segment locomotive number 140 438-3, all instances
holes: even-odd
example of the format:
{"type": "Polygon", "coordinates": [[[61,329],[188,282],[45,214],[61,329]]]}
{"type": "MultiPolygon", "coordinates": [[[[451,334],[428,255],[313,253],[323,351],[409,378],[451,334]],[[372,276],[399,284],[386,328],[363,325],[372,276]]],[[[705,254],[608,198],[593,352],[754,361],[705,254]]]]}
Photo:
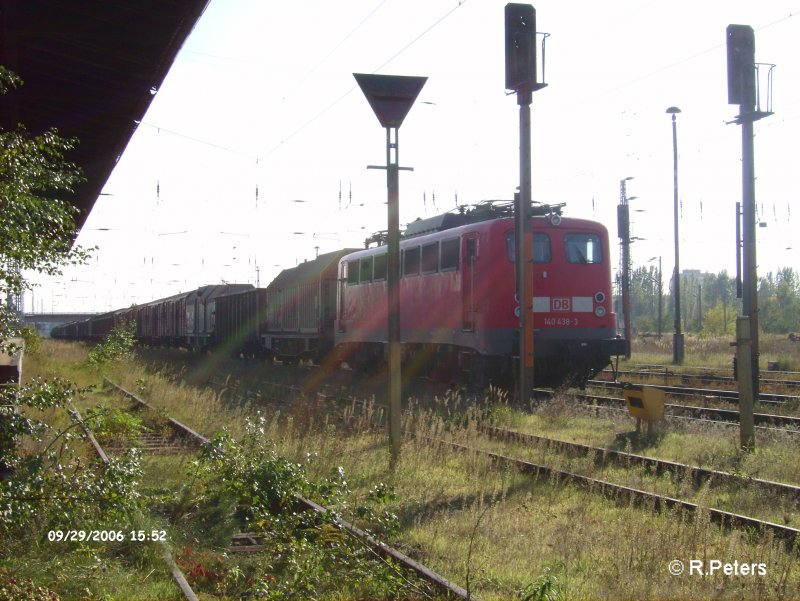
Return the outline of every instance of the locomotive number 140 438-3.
{"type": "Polygon", "coordinates": [[[544,325],[548,327],[576,327],[580,324],[578,318],[562,317],[545,317],[544,320],[544,325]]]}

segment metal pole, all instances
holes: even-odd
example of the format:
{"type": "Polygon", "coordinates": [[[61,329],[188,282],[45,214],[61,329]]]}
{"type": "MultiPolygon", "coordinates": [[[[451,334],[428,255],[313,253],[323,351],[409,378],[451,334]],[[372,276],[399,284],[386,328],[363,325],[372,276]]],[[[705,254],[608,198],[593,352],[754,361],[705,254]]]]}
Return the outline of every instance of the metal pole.
{"type": "Polygon", "coordinates": [[[387,127],[387,162],[388,216],[387,251],[388,335],[389,407],[389,433],[391,448],[391,466],[396,466],[400,458],[401,446],[401,426],[400,422],[401,406],[401,358],[400,335],[400,293],[399,289],[400,269],[399,199],[399,166],[398,127],[387,127]]]}
{"type": "Polygon", "coordinates": [[[736,292],[737,298],[742,298],[743,294],[742,283],[742,244],[741,221],[741,202],[737,202],[735,207],[736,215],[736,292]]]}
{"type": "Polygon", "coordinates": [[[753,450],[755,446],[754,421],[754,392],[752,388],[753,379],[751,372],[751,338],[752,334],[750,317],[742,316],[737,318],[737,358],[738,368],[740,424],[740,447],[745,450],[753,450]]]}
{"type": "Polygon", "coordinates": [[[753,123],[752,114],[753,108],[740,105],[742,132],[742,175],[743,195],[742,206],[743,270],[743,313],[750,318],[750,359],[752,375],[752,385],[754,400],[759,398],[759,356],[758,315],[756,243],[755,189],[753,123]]]}
{"type": "Polygon", "coordinates": [[[623,313],[624,317],[625,340],[628,342],[627,346],[626,359],[630,359],[631,355],[631,344],[632,340],[631,331],[631,309],[630,286],[630,238],[622,240],[622,259],[623,263],[622,288],[623,313]]]}
{"type": "Polygon", "coordinates": [[[629,200],[627,196],[626,185],[633,177],[626,177],[620,181],[620,201],[618,207],[618,225],[621,248],[621,265],[622,277],[621,288],[624,337],[627,343],[625,356],[627,360],[631,358],[632,327],[631,302],[631,295],[630,291],[631,279],[630,269],[631,265],[630,248],[631,241],[630,230],[629,200]]]}
{"type": "Polygon", "coordinates": [[[381,124],[386,130],[386,162],[388,197],[387,202],[387,346],[385,354],[388,366],[389,435],[391,448],[390,466],[395,469],[400,458],[401,446],[401,390],[400,293],[399,173],[401,169],[411,169],[399,167],[399,153],[398,130],[427,79],[423,77],[354,74],[354,76],[381,124]]]}
{"type": "Polygon", "coordinates": [[[698,282],[698,301],[697,299],[698,307],[698,332],[702,330],[703,325],[702,324],[702,285],[698,282]]]}
{"type": "Polygon", "coordinates": [[[533,384],[534,360],[534,342],[532,228],[529,208],[531,204],[532,189],[531,178],[531,120],[530,105],[532,101],[532,93],[530,89],[518,90],[520,142],[520,192],[518,196],[516,231],[517,286],[520,310],[519,358],[519,400],[524,403],[529,400],[533,384]]]}
{"type": "Polygon", "coordinates": [[[684,338],[681,328],[681,303],[680,280],[679,233],[679,211],[678,188],[678,160],[676,114],[682,111],[676,107],[670,107],[667,111],[672,117],[673,156],[674,222],[674,250],[675,256],[674,279],[674,306],[675,310],[674,323],[675,332],[673,338],[673,364],[680,365],[684,360],[684,338]]]}

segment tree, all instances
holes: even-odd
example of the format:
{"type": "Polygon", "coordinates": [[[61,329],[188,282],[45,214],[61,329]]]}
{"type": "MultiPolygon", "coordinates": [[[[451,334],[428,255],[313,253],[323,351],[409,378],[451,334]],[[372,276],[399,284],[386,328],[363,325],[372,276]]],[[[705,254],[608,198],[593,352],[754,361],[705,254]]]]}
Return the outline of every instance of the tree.
{"type": "Polygon", "coordinates": [[[760,329],[766,332],[784,334],[800,329],[800,277],[792,267],[780,269],[776,274],[770,272],[764,277],[760,278],[759,289],[760,329]]]}
{"type": "MultiPolygon", "coordinates": [[[[23,406],[41,410],[53,407],[63,408],[74,398],[84,392],[68,382],[60,380],[47,381],[36,379],[19,388],[0,387],[0,555],[12,543],[23,547],[42,533],[51,519],[58,515],[77,530],[87,523],[98,525],[104,517],[128,510],[136,500],[135,483],[138,472],[136,458],[113,461],[108,467],[86,466],[65,454],[76,425],[58,431],[20,411],[23,406]],[[40,444],[39,449],[21,448],[17,441],[22,435],[40,444]]],[[[37,136],[31,136],[23,125],[18,124],[13,130],[0,130],[0,291],[0,298],[19,297],[27,286],[21,275],[22,270],[57,275],[63,266],[85,261],[88,252],[73,246],[76,230],[74,217],[76,210],[59,196],[71,191],[82,176],[79,168],[65,159],[65,154],[77,144],[76,140],[61,138],[53,128],[37,136]]],[[[14,350],[9,340],[22,332],[15,311],[3,303],[0,314],[0,352],[14,350]]],[[[16,75],[0,66],[0,96],[22,83],[16,75]]]]}
{"type": "Polygon", "coordinates": [[[735,316],[728,306],[719,301],[717,304],[704,311],[703,323],[703,327],[700,333],[703,337],[710,336],[735,335],[735,316]]]}
{"type": "Polygon", "coordinates": [[[703,288],[703,300],[704,312],[702,334],[707,335],[727,335],[735,332],[735,315],[741,308],[741,304],[736,298],[736,281],[728,275],[727,271],[723,270],[717,274],[705,274],[703,288]]]}
{"type": "MultiPolygon", "coordinates": [[[[652,332],[658,330],[659,308],[659,297],[662,291],[663,284],[659,280],[658,269],[654,266],[638,267],[631,272],[631,313],[635,319],[636,331],[643,332],[648,331],[652,332]]],[[[662,299],[662,312],[663,310],[663,297],[662,299]]],[[[662,328],[663,326],[663,315],[662,317],[662,328]]]]}
{"type": "MultiPolygon", "coordinates": [[[[62,266],[84,262],[88,255],[87,251],[73,245],[76,229],[74,217],[78,210],[58,196],[72,192],[74,185],[82,180],[80,168],[65,159],[65,154],[77,144],[77,140],[61,138],[55,128],[33,137],[21,123],[9,131],[0,129],[0,214],[4,217],[0,221],[0,296],[7,301],[11,298],[19,298],[29,286],[21,277],[22,270],[58,275],[62,266]]],[[[6,340],[19,333],[15,312],[4,302],[0,311],[0,340],[6,340]]],[[[23,83],[17,76],[0,65],[0,96],[23,83]]]]}

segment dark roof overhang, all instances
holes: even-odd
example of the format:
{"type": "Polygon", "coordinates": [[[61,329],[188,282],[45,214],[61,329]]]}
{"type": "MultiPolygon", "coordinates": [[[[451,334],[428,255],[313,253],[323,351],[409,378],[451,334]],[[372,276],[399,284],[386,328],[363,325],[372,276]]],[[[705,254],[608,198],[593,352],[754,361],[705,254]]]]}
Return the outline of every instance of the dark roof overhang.
{"type": "Polygon", "coordinates": [[[0,63],[23,78],[24,85],[0,98],[0,127],[7,130],[22,122],[31,134],[37,135],[54,126],[63,137],[78,137],[79,145],[67,158],[82,168],[86,179],[67,200],[78,208],[77,225],[81,227],[183,44],[211,0],[1,0],[0,5],[0,63]]]}

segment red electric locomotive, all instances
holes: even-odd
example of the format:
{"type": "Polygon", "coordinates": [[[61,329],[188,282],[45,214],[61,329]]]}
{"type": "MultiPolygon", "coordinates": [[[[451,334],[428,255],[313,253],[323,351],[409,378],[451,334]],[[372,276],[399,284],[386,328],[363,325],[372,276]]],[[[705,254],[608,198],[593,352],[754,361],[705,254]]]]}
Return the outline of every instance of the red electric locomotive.
{"type": "MultiPolygon", "coordinates": [[[[519,308],[515,291],[515,230],[510,203],[485,202],[470,209],[410,223],[401,244],[400,323],[404,362],[410,375],[434,372],[449,378],[465,372],[473,381],[509,384],[518,354],[519,308]]],[[[548,386],[584,382],[610,363],[611,357],[625,353],[625,341],[616,336],[616,320],[612,308],[611,277],[607,228],[594,221],[560,217],[560,207],[539,207],[533,219],[533,288],[535,385],[548,386]]],[[[387,344],[387,247],[381,245],[345,255],[339,263],[340,285],[335,340],[339,356],[356,368],[371,369],[384,358],[387,344]]]]}

